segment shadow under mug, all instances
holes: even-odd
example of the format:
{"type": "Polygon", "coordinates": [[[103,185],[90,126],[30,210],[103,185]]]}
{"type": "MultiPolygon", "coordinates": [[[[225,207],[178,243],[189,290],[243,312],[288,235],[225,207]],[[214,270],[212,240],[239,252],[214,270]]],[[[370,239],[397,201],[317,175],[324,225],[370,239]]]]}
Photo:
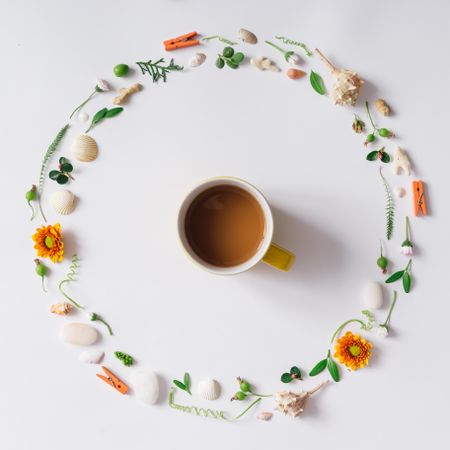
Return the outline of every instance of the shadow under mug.
{"type": "Polygon", "coordinates": [[[220,275],[231,275],[240,273],[250,269],[261,261],[275,268],[283,271],[287,271],[291,268],[295,261],[295,255],[289,251],[272,242],[274,226],[273,217],[269,204],[261,192],[249,183],[243,180],[233,177],[223,176],[225,177],[216,177],[203,181],[193,188],[183,201],[180,207],[178,215],[178,233],[181,244],[184,250],[191,260],[205,270],[212,273],[220,275]],[[258,203],[262,209],[265,221],[265,230],[263,238],[260,245],[254,255],[244,262],[235,266],[229,267],[222,267],[213,265],[205,261],[196,254],[189,244],[185,227],[186,215],[191,204],[202,192],[213,187],[227,185],[238,187],[249,193],[258,203]]]}

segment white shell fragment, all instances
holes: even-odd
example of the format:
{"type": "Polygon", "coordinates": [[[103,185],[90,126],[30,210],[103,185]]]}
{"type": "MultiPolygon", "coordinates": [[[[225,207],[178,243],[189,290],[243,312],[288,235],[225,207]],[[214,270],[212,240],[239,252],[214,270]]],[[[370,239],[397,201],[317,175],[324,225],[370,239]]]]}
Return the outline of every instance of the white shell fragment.
{"type": "Polygon", "coordinates": [[[377,282],[369,282],[364,285],[363,290],[363,302],[364,306],[368,309],[378,309],[382,307],[384,300],[383,295],[383,291],[381,285],[377,282]]]}
{"type": "Polygon", "coordinates": [[[258,58],[252,58],[250,61],[251,65],[256,68],[263,71],[266,70],[277,72],[281,71],[280,70],[280,69],[274,62],[269,59],[265,57],[262,57],[258,58]]]}
{"type": "Polygon", "coordinates": [[[79,361],[84,363],[91,364],[99,364],[103,358],[105,353],[103,351],[97,350],[87,350],[82,352],[79,356],[79,361]]]}
{"type": "Polygon", "coordinates": [[[63,189],[64,190],[59,190],[54,192],[49,198],[49,202],[54,211],[62,215],[67,215],[73,212],[75,208],[75,195],[71,191],[63,189]]]}
{"type": "Polygon", "coordinates": [[[220,395],[220,385],[216,380],[212,379],[205,379],[200,381],[197,385],[197,389],[196,390],[198,394],[202,399],[211,401],[217,399],[220,395]]]}
{"type": "Polygon", "coordinates": [[[399,147],[397,147],[394,152],[392,166],[393,173],[398,175],[402,170],[406,175],[411,175],[411,164],[407,155],[406,152],[399,147]]]}
{"type": "Polygon", "coordinates": [[[256,415],[257,420],[266,421],[270,420],[273,416],[273,413],[269,412],[261,412],[256,415]]]}
{"type": "Polygon", "coordinates": [[[397,198],[403,198],[406,194],[406,189],[402,186],[397,186],[394,188],[394,192],[397,198]]]}
{"type": "Polygon", "coordinates": [[[78,161],[87,162],[91,162],[97,158],[98,151],[98,147],[96,141],[88,135],[83,134],[76,137],[72,145],[71,150],[72,154],[78,161]]]}
{"type": "Polygon", "coordinates": [[[81,111],[77,116],[78,121],[83,122],[87,122],[89,118],[89,114],[84,111],[81,111]]]}
{"type": "Polygon", "coordinates": [[[206,55],[202,53],[196,53],[190,58],[189,62],[189,66],[192,67],[197,67],[201,65],[205,62],[206,58],[206,55]]]}
{"type": "Polygon", "coordinates": [[[90,345],[96,342],[98,338],[98,334],[97,330],[93,327],[87,324],[79,323],[71,322],[73,323],[68,323],[63,326],[61,332],[61,337],[64,342],[75,345],[90,345]]]}
{"type": "Polygon", "coordinates": [[[140,368],[133,371],[130,378],[130,382],[132,387],[135,392],[136,397],[142,402],[149,405],[154,404],[157,402],[159,394],[159,384],[157,376],[152,370],[145,368],[140,368]]]}
{"type": "Polygon", "coordinates": [[[256,44],[257,42],[257,38],[255,34],[248,30],[244,29],[240,29],[238,35],[239,33],[239,38],[244,42],[250,44],[256,44]]]}

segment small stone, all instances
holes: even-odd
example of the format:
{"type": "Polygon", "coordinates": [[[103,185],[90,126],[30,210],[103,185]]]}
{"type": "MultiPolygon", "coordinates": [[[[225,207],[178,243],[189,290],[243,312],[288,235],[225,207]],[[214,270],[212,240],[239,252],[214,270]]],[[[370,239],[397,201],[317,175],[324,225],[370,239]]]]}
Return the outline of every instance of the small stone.
{"type": "Polygon", "coordinates": [[[406,189],[402,186],[397,186],[394,188],[394,192],[397,198],[403,198],[406,194],[406,189]]]}
{"type": "Polygon", "coordinates": [[[368,309],[378,309],[382,307],[384,301],[383,292],[381,285],[377,282],[369,282],[364,285],[363,290],[363,302],[364,306],[368,309]]]}
{"type": "Polygon", "coordinates": [[[257,414],[256,417],[259,420],[266,421],[270,420],[273,416],[273,413],[269,412],[261,412],[257,414]]]}
{"type": "Polygon", "coordinates": [[[103,351],[97,350],[87,350],[82,352],[79,356],[79,360],[84,363],[91,364],[99,364],[103,358],[105,353],[103,351]]]}
{"type": "Polygon", "coordinates": [[[61,336],[64,342],[75,345],[90,345],[96,342],[98,338],[98,333],[96,329],[92,326],[81,323],[67,323],[62,327],[61,336]]]}
{"type": "Polygon", "coordinates": [[[89,118],[89,114],[83,111],[79,112],[77,117],[79,122],[87,122],[89,118]]]}
{"type": "Polygon", "coordinates": [[[290,68],[287,72],[287,76],[291,79],[295,80],[305,76],[306,73],[304,71],[297,69],[294,68],[290,68]]]}
{"type": "Polygon", "coordinates": [[[158,379],[156,375],[152,370],[145,368],[134,369],[130,378],[130,382],[133,389],[137,398],[142,402],[149,405],[154,404],[157,402],[159,395],[159,384],[158,379]]]}
{"type": "Polygon", "coordinates": [[[206,55],[202,53],[196,53],[190,58],[189,62],[189,66],[192,67],[197,67],[201,65],[205,62],[206,58],[206,55]]]}

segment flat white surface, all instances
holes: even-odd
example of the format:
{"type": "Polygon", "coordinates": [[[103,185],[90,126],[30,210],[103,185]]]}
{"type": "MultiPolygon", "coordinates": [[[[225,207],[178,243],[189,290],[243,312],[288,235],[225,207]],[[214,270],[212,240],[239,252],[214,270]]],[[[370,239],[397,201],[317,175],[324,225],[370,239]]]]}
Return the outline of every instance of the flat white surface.
{"type": "MultiPolygon", "coordinates": [[[[448,54],[450,4],[445,1],[314,1],[81,1],[77,2],[2,0],[0,13],[2,201],[1,292],[0,447],[8,450],[104,448],[115,449],[342,448],[443,448],[448,431],[448,264],[449,196],[448,179],[448,54]],[[262,41],[256,46],[239,45],[248,56],[270,56],[285,70],[283,56],[265,46],[263,40],[280,33],[323,50],[337,65],[357,70],[366,81],[361,100],[384,96],[393,107],[394,116],[378,122],[395,130],[399,137],[386,145],[391,152],[395,143],[409,150],[416,177],[426,181],[431,216],[411,221],[414,244],[414,290],[409,296],[401,295],[392,319],[393,333],[386,341],[371,335],[375,352],[368,368],[353,374],[342,370],[343,380],[314,397],[299,421],[277,415],[268,424],[257,421],[252,413],[239,423],[230,424],[194,417],[169,409],[165,403],[169,381],[189,370],[195,382],[210,376],[219,380],[224,391],[220,400],[209,405],[234,413],[244,405],[229,402],[237,374],[249,378],[260,391],[271,392],[284,388],[278,380],[281,373],[295,363],[307,371],[325,354],[330,336],[339,323],[360,313],[362,283],[383,278],[375,264],[379,240],[384,234],[384,194],[375,163],[366,163],[362,137],[351,132],[352,110],[332,105],[329,98],[316,95],[305,78],[294,83],[282,74],[261,73],[247,64],[237,70],[216,70],[212,60],[223,44],[217,42],[167,55],[161,48],[162,40],[193,30],[234,38],[240,26],[253,30],[262,41]],[[214,175],[235,175],[254,183],[267,196],[274,209],[275,240],[298,254],[298,262],[288,275],[263,266],[233,278],[215,277],[191,265],[176,243],[176,209],[187,190],[201,180],[214,175]],[[122,115],[100,125],[92,133],[101,148],[98,160],[91,164],[76,164],[75,181],[70,187],[80,200],[74,215],[60,219],[46,207],[50,223],[62,220],[67,259],[51,269],[48,294],[42,294],[34,271],[31,235],[40,220],[30,223],[24,193],[37,178],[43,153],[72,110],[94,87],[96,77],[108,78],[116,89],[139,80],[146,87],[132,98],[122,115]],[[56,286],[68,269],[70,256],[75,250],[81,258],[80,277],[69,289],[72,295],[112,323],[116,337],[103,337],[96,347],[107,351],[105,364],[126,381],[130,373],[110,353],[119,349],[135,355],[138,365],[153,368],[161,378],[163,397],[157,406],[140,405],[132,395],[123,398],[95,377],[97,367],[79,364],[80,349],[64,345],[57,336],[65,319],[49,315],[49,305],[61,299],[56,286]],[[209,54],[205,66],[170,75],[167,84],[154,85],[138,72],[122,80],[111,76],[114,64],[171,56],[184,65],[197,49],[209,54]]],[[[396,201],[396,231],[386,251],[396,270],[407,262],[399,253],[405,213],[412,214],[412,199],[396,201]]],[[[69,156],[70,142],[86,125],[74,122],[57,155],[69,156]]],[[[98,95],[85,110],[91,114],[110,103],[114,93],[98,95]]],[[[304,67],[322,73],[329,88],[332,80],[316,56],[305,60],[304,67]]],[[[384,172],[391,185],[410,186],[411,178],[392,175],[387,167],[384,172]]],[[[175,400],[183,404],[201,404],[198,398],[178,393],[175,400]]],[[[325,375],[291,386],[309,388],[325,375]]],[[[46,195],[57,187],[47,180],[46,195]]],[[[259,410],[271,410],[270,399],[259,410]]],[[[385,309],[376,315],[383,320],[385,309]]]]}

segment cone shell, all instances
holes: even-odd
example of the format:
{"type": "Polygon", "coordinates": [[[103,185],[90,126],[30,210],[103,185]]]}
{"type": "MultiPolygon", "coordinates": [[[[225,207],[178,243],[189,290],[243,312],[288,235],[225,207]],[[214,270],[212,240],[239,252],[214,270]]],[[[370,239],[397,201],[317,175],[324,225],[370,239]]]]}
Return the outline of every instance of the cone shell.
{"type": "Polygon", "coordinates": [[[67,190],[61,190],[54,192],[51,196],[49,200],[51,207],[59,214],[66,215],[72,213],[75,208],[75,196],[71,191],[67,190]]]}
{"type": "Polygon", "coordinates": [[[86,162],[91,162],[97,158],[98,151],[98,147],[96,141],[91,137],[87,135],[83,134],[78,136],[74,141],[71,148],[72,155],[79,161],[86,162]]]}
{"type": "Polygon", "coordinates": [[[197,386],[197,392],[200,397],[205,400],[216,400],[220,395],[220,385],[216,380],[212,379],[204,379],[199,382],[197,386]]]}

